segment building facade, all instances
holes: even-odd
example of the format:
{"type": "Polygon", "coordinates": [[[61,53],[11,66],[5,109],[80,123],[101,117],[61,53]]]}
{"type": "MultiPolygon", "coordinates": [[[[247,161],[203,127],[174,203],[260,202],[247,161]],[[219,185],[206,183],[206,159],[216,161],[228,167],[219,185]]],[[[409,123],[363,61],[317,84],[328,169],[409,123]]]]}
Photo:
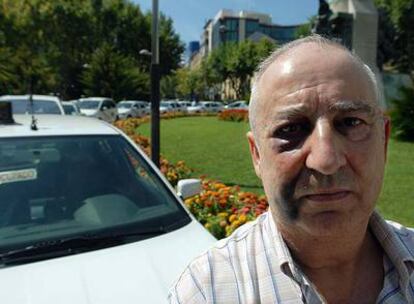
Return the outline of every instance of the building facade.
{"type": "Polygon", "coordinates": [[[286,26],[273,24],[270,15],[261,13],[245,11],[241,11],[223,10],[225,9],[219,11],[215,17],[207,21],[204,27],[201,42],[200,51],[204,57],[215,48],[225,42],[239,42],[248,39],[256,40],[258,37],[270,39],[278,44],[283,44],[295,39],[295,32],[300,25],[294,25],[286,26]]]}

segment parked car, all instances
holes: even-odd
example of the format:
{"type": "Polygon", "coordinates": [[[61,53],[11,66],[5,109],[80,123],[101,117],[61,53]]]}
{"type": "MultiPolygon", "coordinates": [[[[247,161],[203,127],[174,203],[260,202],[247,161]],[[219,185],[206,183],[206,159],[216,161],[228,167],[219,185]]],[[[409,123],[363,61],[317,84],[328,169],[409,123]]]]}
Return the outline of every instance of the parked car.
{"type": "Polygon", "coordinates": [[[223,108],[223,104],[220,102],[209,101],[201,102],[201,103],[204,107],[206,112],[211,113],[217,113],[222,112],[223,108]]]}
{"type": "MultiPolygon", "coordinates": [[[[190,214],[172,187],[148,158],[127,136],[110,124],[80,116],[36,116],[34,123],[30,115],[15,115],[13,119],[5,109],[5,104],[0,104],[0,272],[1,302],[9,304],[30,303],[34,304],[113,303],[133,304],[140,303],[152,304],[166,303],[168,288],[192,258],[211,245],[216,240],[190,214]]],[[[198,180],[184,180],[179,183],[178,190],[184,198],[194,194],[202,188],[198,180]]]]}
{"type": "Polygon", "coordinates": [[[182,108],[177,101],[162,101],[160,104],[160,114],[171,113],[183,112],[183,110],[182,108]]]}
{"type": "Polygon", "coordinates": [[[188,111],[188,107],[192,106],[192,102],[190,101],[178,101],[179,107],[180,105],[181,110],[183,113],[187,113],[188,111]]]}
{"type": "Polygon", "coordinates": [[[205,105],[199,102],[198,103],[194,102],[190,105],[192,106],[187,107],[187,111],[189,114],[200,113],[205,113],[207,111],[205,105]]]}
{"type": "Polygon", "coordinates": [[[243,109],[248,110],[248,106],[246,102],[244,101],[237,101],[233,102],[223,107],[226,109],[243,109]]]}
{"type": "Polygon", "coordinates": [[[30,102],[30,95],[4,95],[0,97],[0,101],[6,101],[11,103],[12,105],[13,112],[17,114],[32,114],[30,113],[39,114],[55,114],[64,115],[64,110],[62,106],[59,98],[55,96],[42,95],[32,94],[32,99],[33,103],[30,102]]]}
{"type": "Polygon", "coordinates": [[[88,98],[83,98],[79,99],[78,105],[82,114],[88,117],[93,117],[111,123],[118,119],[116,106],[113,100],[109,98],[101,97],[90,97],[88,98]]]}
{"type": "Polygon", "coordinates": [[[149,114],[150,112],[149,107],[149,103],[145,101],[124,100],[126,101],[122,101],[117,104],[117,108],[118,118],[122,119],[126,118],[137,117],[142,117],[149,114]]]}
{"type": "Polygon", "coordinates": [[[72,101],[62,101],[62,106],[64,110],[66,116],[67,115],[81,115],[81,113],[76,103],[72,101]]]}

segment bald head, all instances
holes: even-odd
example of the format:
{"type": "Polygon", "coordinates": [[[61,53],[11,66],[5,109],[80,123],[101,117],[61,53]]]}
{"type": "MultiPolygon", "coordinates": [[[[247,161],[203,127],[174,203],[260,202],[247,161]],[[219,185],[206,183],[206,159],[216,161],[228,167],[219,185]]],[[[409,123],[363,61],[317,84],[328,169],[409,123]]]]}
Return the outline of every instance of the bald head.
{"type": "Polygon", "coordinates": [[[296,40],[283,46],[275,51],[259,65],[255,77],[253,84],[249,108],[249,119],[252,132],[256,136],[261,124],[259,109],[263,101],[263,97],[271,89],[276,99],[278,90],[283,84],[283,78],[295,74],[301,75],[308,74],[311,76],[318,74],[327,74],[324,76],[334,73],[346,74],[352,73],[356,81],[363,81],[372,92],[374,101],[379,106],[379,100],[378,89],[376,79],[374,74],[368,66],[346,48],[340,44],[317,35],[313,35],[305,38],[296,40]],[[279,78],[278,87],[272,87],[271,79],[276,77],[279,78]]]}

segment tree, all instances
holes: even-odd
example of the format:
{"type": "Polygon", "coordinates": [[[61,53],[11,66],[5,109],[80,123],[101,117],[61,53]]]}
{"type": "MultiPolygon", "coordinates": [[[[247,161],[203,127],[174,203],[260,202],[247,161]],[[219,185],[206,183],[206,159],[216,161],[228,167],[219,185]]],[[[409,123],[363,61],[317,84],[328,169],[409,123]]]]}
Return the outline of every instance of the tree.
{"type": "Polygon", "coordinates": [[[91,96],[101,96],[110,97],[116,100],[129,99],[148,99],[149,94],[148,85],[149,81],[148,74],[141,72],[136,66],[134,59],[124,56],[111,45],[104,43],[100,48],[96,50],[92,56],[90,64],[83,73],[81,80],[85,87],[84,94],[91,96]]]}
{"type": "Polygon", "coordinates": [[[202,74],[200,68],[198,68],[191,70],[187,68],[181,68],[176,71],[177,85],[177,93],[179,97],[184,98],[191,100],[198,100],[201,98],[205,97],[207,88],[204,83],[202,74]]]}
{"type": "Polygon", "coordinates": [[[177,77],[175,73],[172,73],[172,74],[162,77],[160,84],[161,97],[165,99],[173,99],[177,98],[177,77]]]}
{"type": "Polygon", "coordinates": [[[401,94],[401,98],[393,101],[393,107],[391,112],[393,131],[396,137],[401,139],[414,141],[414,126],[413,122],[414,112],[414,89],[411,87],[402,87],[400,90],[401,94]]]}
{"type": "Polygon", "coordinates": [[[414,23],[414,0],[376,0],[375,3],[382,11],[382,15],[387,15],[380,18],[380,28],[386,28],[387,35],[380,31],[379,38],[385,40],[385,43],[381,40],[380,43],[384,44],[389,48],[380,52],[384,62],[394,66],[399,71],[405,73],[410,73],[414,80],[414,27],[412,26],[414,23]]]}
{"type": "Polygon", "coordinates": [[[204,68],[208,73],[208,77],[206,77],[210,82],[223,84],[226,83],[234,93],[234,97],[238,99],[243,98],[248,100],[248,93],[250,90],[250,82],[259,62],[271,52],[276,47],[273,43],[266,39],[262,39],[259,43],[253,43],[252,41],[248,40],[238,43],[233,43],[229,42],[224,44],[213,50],[207,59],[204,68]]]}
{"type": "MultiPolygon", "coordinates": [[[[150,49],[151,41],[151,13],[143,14],[139,6],[127,0],[0,0],[0,44],[1,58],[8,58],[7,67],[15,79],[6,78],[6,69],[2,70],[4,82],[0,86],[14,93],[27,93],[29,79],[35,80],[33,89],[38,93],[55,93],[66,99],[79,98],[81,94],[91,90],[91,83],[83,79],[92,72],[85,69],[86,66],[93,67],[92,58],[99,51],[111,46],[113,52],[129,61],[130,66],[126,74],[131,78],[124,81],[139,83],[136,90],[127,90],[131,96],[148,96],[149,88],[143,89],[142,84],[149,86],[148,77],[150,62],[148,58],[139,55],[140,49],[150,49]],[[14,50],[10,55],[6,49],[14,50]]],[[[179,66],[184,48],[173,28],[172,20],[161,15],[160,26],[161,66],[163,75],[167,75],[179,66]]],[[[114,82],[112,86],[123,85],[123,82],[114,82]]],[[[119,72],[115,70],[109,73],[116,76],[119,72]]],[[[115,87],[112,93],[122,91],[115,87]]],[[[115,65],[107,65],[106,68],[110,67],[116,69],[115,65]]],[[[106,83],[104,77],[101,83],[106,83]]]]}

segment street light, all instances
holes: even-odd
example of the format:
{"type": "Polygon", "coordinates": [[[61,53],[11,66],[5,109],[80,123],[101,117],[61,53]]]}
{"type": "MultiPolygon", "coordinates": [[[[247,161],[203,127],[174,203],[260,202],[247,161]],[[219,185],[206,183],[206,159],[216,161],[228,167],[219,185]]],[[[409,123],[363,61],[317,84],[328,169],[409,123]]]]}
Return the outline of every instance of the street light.
{"type": "Polygon", "coordinates": [[[159,41],[158,18],[159,17],[158,0],[152,0],[152,32],[151,36],[152,38],[151,53],[147,50],[141,50],[139,54],[146,55],[151,55],[151,99],[150,97],[151,105],[151,156],[152,160],[157,167],[160,167],[160,115],[159,111],[160,97],[160,82],[159,59],[159,41]]]}
{"type": "Polygon", "coordinates": [[[146,49],[141,49],[139,52],[140,55],[147,56],[152,56],[152,53],[146,49]]]}

